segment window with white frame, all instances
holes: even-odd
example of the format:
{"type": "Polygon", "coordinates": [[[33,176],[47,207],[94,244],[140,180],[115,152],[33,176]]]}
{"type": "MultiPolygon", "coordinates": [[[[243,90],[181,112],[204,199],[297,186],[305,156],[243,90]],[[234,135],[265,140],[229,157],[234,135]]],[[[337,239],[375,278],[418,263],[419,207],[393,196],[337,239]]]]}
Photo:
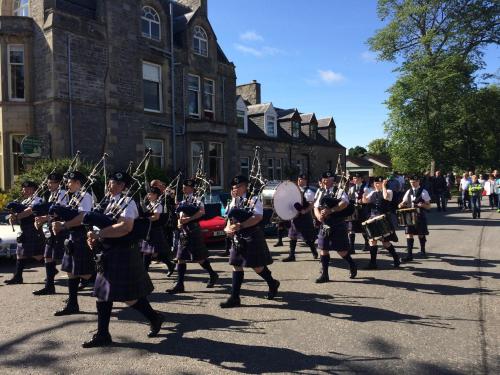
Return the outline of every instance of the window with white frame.
{"type": "Polygon", "coordinates": [[[195,26],[193,33],[193,51],[197,54],[206,57],[208,56],[208,40],[207,35],[205,31],[202,27],[198,26],[195,26]]]}
{"type": "Polygon", "coordinates": [[[162,96],[161,73],[161,66],[147,62],[143,62],[143,79],[144,101],[144,110],[148,111],[161,112],[162,110],[162,96]]]}
{"type": "Polygon", "coordinates": [[[203,142],[191,142],[191,175],[194,176],[201,162],[201,167],[203,171],[204,169],[204,162],[201,158],[204,150],[203,142]]]}
{"type": "Polygon", "coordinates": [[[248,177],[250,172],[249,159],[249,157],[240,157],[240,174],[245,176],[248,177]]]}
{"type": "Polygon", "coordinates": [[[188,74],[188,110],[189,116],[200,118],[200,108],[199,104],[200,98],[200,78],[199,76],[188,74]]]}
{"type": "Polygon", "coordinates": [[[292,121],[292,137],[297,138],[301,137],[300,136],[300,132],[301,124],[299,121],[292,121]]]}
{"type": "Polygon", "coordinates": [[[243,133],[247,133],[247,123],[246,112],[243,110],[238,110],[236,111],[237,121],[237,128],[238,132],[243,133]]]}
{"type": "Polygon", "coordinates": [[[278,158],[275,161],[275,177],[277,180],[281,180],[283,179],[282,168],[282,160],[284,159],[278,158]]]}
{"type": "Polygon", "coordinates": [[[147,139],[147,137],[144,141],[145,149],[151,148],[152,150],[150,164],[158,168],[164,168],[164,162],[165,158],[164,149],[164,141],[160,139],[147,139]]]}
{"type": "Polygon", "coordinates": [[[276,127],[276,117],[271,115],[266,115],[266,134],[269,136],[273,136],[274,138],[277,134],[276,127]]]}
{"type": "Polygon", "coordinates": [[[269,180],[273,180],[275,179],[274,168],[274,159],[272,158],[268,158],[267,161],[267,176],[269,180]]]}
{"type": "Polygon", "coordinates": [[[13,176],[17,176],[23,173],[25,170],[23,163],[23,159],[21,145],[22,141],[25,137],[25,135],[17,134],[12,134],[11,137],[11,169],[13,176]]]}
{"type": "Polygon", "coordinates": [[[24,45],[8,45],[8,62],[9,66],[8,73],[9,99],[15,101],[25,101],[25,60],[24,45]]]}
{"type": "Polygon", "coordinates": [[[141,25],[142,31],[142,36],[151,39],[158,41],[160,40],[160,18],[156,10],[149,6],[144,6],[142,9],[141,25]]]}
{"type": "Polygon", "coordinates": [[[13,15],[16,16],[30,17],[29,4],[29,0],[15,0],[13,4],[13,15]]]}
{"type": "Polygon", "coordinates": [[[223,183],[223,144],[219,143],[212,142],[209,143],[208,158],[208,176],[212,182],[213,187],[222,187],[223,183]]]}
{"type": "Polygon", "coordinates": [[[204,96],[203,94],[204,100],[204,117],[213,120],[215,119],[214,115],[215,99],[215,81],[208,79],[204,79],[204,96]]]}

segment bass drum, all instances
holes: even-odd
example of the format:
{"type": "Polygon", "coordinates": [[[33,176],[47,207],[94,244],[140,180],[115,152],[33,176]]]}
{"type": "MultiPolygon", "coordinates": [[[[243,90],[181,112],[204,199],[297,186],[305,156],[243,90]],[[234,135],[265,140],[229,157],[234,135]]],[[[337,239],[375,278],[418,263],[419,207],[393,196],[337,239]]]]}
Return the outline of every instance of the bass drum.
{"type": "Polygon", "coordinates": [[[276,186],[273,198],[273,206],[274,210],[279,217],[283,220],[291,220],[295,218],[299,213],[295,207],[296,203],[302,204],[302,194],[298,186],[294,183],[290,181],[285,181],[276,186]]]}
{"type": "Polygon", "coordinates": [[[279,184],[280,186],[280,182],[272,181],[271,182],[267,182],[264,188],[261,193],[261,197],[264,209],[273,209],[273,200],[276,189],[279,184]]]}

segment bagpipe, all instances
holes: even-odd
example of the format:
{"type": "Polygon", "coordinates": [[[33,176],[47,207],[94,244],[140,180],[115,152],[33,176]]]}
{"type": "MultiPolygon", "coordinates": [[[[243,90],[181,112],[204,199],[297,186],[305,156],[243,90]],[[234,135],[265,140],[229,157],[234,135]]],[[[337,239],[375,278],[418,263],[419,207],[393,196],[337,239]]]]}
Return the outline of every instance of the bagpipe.
{"type": "Polygon", "coordinates": [[[157,225],[160,226],[175,226],[176,212],[177,194],[182,175],[180,170],[177,175],[169,184],[160,195],[155,202],[149,202],[145,205],[144,214],[145,217],[153,216],[158,206],[163,205],[163,211],[160,215],[160,218],[154,222],[153,226],[157,225]]]}

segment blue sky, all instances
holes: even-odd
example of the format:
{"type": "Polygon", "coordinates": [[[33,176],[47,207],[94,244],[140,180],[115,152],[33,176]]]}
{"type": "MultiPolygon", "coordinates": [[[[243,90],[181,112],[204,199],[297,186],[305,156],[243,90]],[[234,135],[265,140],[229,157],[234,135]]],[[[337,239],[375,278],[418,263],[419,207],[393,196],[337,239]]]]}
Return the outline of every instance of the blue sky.
{"type": "MultiPolygon", "coordinates": [[[[209,19],[217,35],[218,41],[228,58],[235,64],[238,84],[247,83],[254,79],[262,84],[262,102],[272,101],[275,106],[283,108],[297,107],[301,112],[315,112],[318,118],[333,116],[337,125],[337,138],[346,148],[358,145],[366,146],[372,139],[384,137],[383,124],[387,116],[387,111],[383,103],[387,96],[386,91],[395,80],[394,64],[375,61],[375,55],[369,51],[365,41],[382,25],[377,17],[375,0],[208,0],[209,19]]],[[[486,56],[489,72],[495,72],[499,66],[499,48],[490,48],[486,56]]]]}

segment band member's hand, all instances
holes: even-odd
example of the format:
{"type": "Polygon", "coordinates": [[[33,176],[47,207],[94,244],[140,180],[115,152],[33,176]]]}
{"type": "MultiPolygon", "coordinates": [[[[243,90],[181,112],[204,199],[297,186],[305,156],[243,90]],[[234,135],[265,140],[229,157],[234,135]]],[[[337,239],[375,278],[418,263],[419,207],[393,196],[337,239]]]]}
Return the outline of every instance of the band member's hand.
{"type": "Polygon", "coordinates": [[[226,226],[224,230],[227,236],[232,237],[230,238],[234,237],[235,231],[233,227],[235,226],[233,225],[229,225],[231,226],[226,226]]]}
{"type": "Polygon", "coordinates": [[[421,202],[420,201],[417,205],[417,207],[421,208],[422,207],[425,205],[421,202]]]}
{"type": "Polygon", "coordinates": [[[388,179],[384,179],[383,181],[383,185],[385,188],[388,182],[388,179]]]}
{"type": "Polygon", "coordinates": [[[323,221],[330,213],[331,215],[332,210],[328,208],[325,208],[320,211],[321,220],[323,221]]]}
{"type": "Polygon", "coordinates": [[[242,229],[241,223],[236,223],[231,225],[230,224],[230,228],[232,231],[234,233],[240,230],[241,229],[242,229]]]}
{"type": "Polygon", "coordinates": [[[65,229],[64,224],[62,222],[58,221],[52,223],[52,228],[53,232],[57,235],[58,234],[65,229]]]}
{"type": "Polygon", "coordinates": [[[98,235],[91,231],[90,231],[88,232],[87,233],[87,243],[90,249],[94,248],[98,240],[98,235]]]}
{"type": "Polygon", "coordinates": [[[187,217],[182,217],[179,219],[179,223],[182,225],[185,224],[189,222],[189,218],[187,217]]]}
{"type": "Polygon", "coordinates": [[[13,214],[9,215],[9,224],[14,225],[16,223],[17,219],[17,215],[13,214]]]}

